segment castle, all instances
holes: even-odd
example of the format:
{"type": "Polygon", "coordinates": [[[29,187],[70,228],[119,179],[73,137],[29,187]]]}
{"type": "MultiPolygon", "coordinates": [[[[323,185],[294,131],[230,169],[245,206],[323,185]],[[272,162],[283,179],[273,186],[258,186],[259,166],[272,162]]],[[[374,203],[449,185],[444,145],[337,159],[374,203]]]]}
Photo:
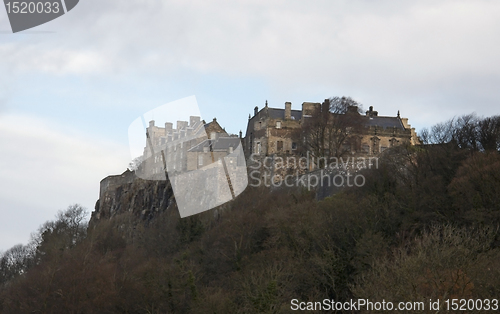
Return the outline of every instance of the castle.
{"type": "MultiPolygon", "coordinates": [[[[176,127],[170,122],[166,122],[163,127],[156,126],[154,120],[150,121],[146,131],[146,141],[142,156],[142,162],[136,172],[127,171],[120,175],[107,177],[101,181],[100,200],[96,207],[96,212],[116,193],[122,193],[122,187],[131,185],[137,176],[144,179],[165,180],[167,169],[171,185],[177,187],[176,198],[178,202],[202,202],[214,206],[232,199],[245,189],[247,173],[244,159],[250,160],[250,156],[264,158],[271,156],[300,156],[304,152],[300,150],[301,140],[296,137],[297,130],[302,130],[308,122],[314,121],[314,116],[328,100],[323,103],[304,102],[301,110],[291,110],[291,102],[286,102],[284,108],[270,108],[266,102],[264,108],[255,107],[253,116],[249,116],[245,137],[229,134],[219,124],[215,118],[208,124],[197,116],[190,116],[188,121],[177,121],[176,127]],[[196,190],[206,191],[195,199],[192,192],[196,190]],[[240,154],[242,147],[244,152],[240,154]]],[[[409,125],[407,118],[401,118],[399,113],[395,116],[381,116],[371,107],[364,114],[360,114],[357,107],[351,106],[347,112],[359,118],[360,127],[349,135],[349,140],[342,144],[349,155],[366,156],[376,156],[388,148],[406,143],[416,145],[420,143],[414,128],[409,125]]],[[[111,213],[119,209],[116,204],[109,204],[111,213]]],[[[276,176],[285,175],[272,169],[276,176]]],[[[294,171],[298,169],[280,169],[286,171],[294,171]]]]}
{"type": "MultiPolygon", "coordinates": [[[[249,116],[244,143],[246,156],[253,154],[264,156],[275,155],[292,155],[296,153],[299,144],[294,132],[301,127],[316,114],[322,105],[321,103],[304,102],[301,110],[291,110],[291,102],[286,102],[284,108],[270,108],[266,100],[265,107],[260,110],[255,106],[253,117],[249,116]]],[[[408,122],[408,118],[401,118],[399,112],[394,116],[380,116],[371,106],[368,111],[357,120],[361,125],[358,133],[350,135],[350,140],[345,143],[345,150],[351,154],[374,156],[391,147],[405,143],[413,145],[419,144],[419,140],[415,131],[408,122]]],[[[359,115],[357,106],[352,106],[348,111],[359,115]]]]}
{"type": "Polygon", "coordinates": [[[151,120],[146,130],[146,145],[142,156],[143,162],[141,170],[143,177],[149,177],[163,173],[164,169],[171,173],[195,170],[206,166],[233,152],[238,146],[240,141],[238,137],[230,136],[219,124],[215,117],[212,122],[207,123],[198,116],[190,116],[189,121],[178,121],[175,129],[172,122],[165,122],[165,127],[159,127],[155,125],[155,121],[151,120]]]}
{"type": "MultiPolygon", "coordinates": [[[[195,116],[190,116],[189,121],[177,121],[177,126],[173,129],[173,123],[167,121],[164,127],[155,126],[155,121],[150,121],[147,130],[147,139],[144,147],[142,173],[151,176],[162,173],[165,168],[169,173],[190,171],[203,168],[231,154],[242,142],[246,160],[252,155],[260,157],[282,155],[297,155],[301,153],[299,149],[300,141],[296,136],[297,132],[321,110],[325,104],[329,104],[328,98],[324,103],[302,102],[302,110],[292,110],[291,102],[285,102],[284,108],[269,108],[267,101],[262,109],[254,107],[254,115],[249,117],[244,139],[241,130],[239,135],[229,135],[219,124],[215,118],[209,124],[195,116]]],[[[365,156],[375,156],[389,148],[406,143],[413,145],[419,144],[419,140],[415,131],[408,122],[408,118],[402,118],[398,112],[396,116],[381,116],[371,106],[364,114],[360,114],[357,106],[349,106],[347,114],[356,115],[359,126],[342,145],[342,150],[350,155],[365,156]]]]}

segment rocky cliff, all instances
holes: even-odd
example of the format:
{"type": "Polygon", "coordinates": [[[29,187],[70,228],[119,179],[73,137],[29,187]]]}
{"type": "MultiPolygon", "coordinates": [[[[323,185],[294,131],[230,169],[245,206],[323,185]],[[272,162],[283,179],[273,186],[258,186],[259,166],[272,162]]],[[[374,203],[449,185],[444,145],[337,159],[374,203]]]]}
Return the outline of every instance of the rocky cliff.
{"type": "Polygon", "coordinates": [[[155,181],[151,180],[144,180],[137,177],[134,172],[128,170],[120,175],[110,176],[103,179],[100,183],[100,195],[95,207],[95,211],[92,213],[91,222],[96,222],[102,219],[108,219],[125,212],[130,212],[143,219],[151,219],[157,213],[165,211],[175,205],[175,201],[171,185],[168,179],[155,181]]]}

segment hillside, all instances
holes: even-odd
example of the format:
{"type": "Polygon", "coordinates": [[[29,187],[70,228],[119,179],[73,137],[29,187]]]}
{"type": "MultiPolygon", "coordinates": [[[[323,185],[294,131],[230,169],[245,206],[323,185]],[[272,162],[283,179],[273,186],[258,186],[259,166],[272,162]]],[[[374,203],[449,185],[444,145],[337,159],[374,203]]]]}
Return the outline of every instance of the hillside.
{"type": "MultiPolygon", "coordinates": [[[[497,146],[486,147],[461,140],[456,130],[464,130],[455,125],[450,140],[431,140],[441,134],[436,127],[424,133],[428,138],[426,145],[397,147],[381,155],[378,169],[365,170],[366,182],[365,186],[348,189],[318,202],[313,191],[281,188],[273,190],[250,187],[232,202],[201,214],[180,219],[169,181],[143,181],[126,172],[114,184],[108,184],[96,206],[89,225],[81,223],[82,211],[76,205],[58,216],[57,220],[44,225],[35,236],[36,242],[22,254],[3,255],[0,276],[0,313],[289,313],[300,302],[321,302],[325,299],[346,302],[362,298],[377,302],[424,302],[426,309],[420,313],[431,313],[428,300],[447,299],[496,299],[500,294],[500,156],[497,146]]],[[[373,312],[362,307],[344,313],[373,312]]]]}

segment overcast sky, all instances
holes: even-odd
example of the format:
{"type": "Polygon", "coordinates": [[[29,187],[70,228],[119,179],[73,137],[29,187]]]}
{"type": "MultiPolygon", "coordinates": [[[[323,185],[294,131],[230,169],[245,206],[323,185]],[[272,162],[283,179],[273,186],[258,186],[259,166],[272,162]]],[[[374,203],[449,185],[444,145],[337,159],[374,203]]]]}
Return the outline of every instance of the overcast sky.
{"type": "Polygon", "coordinates": [[[99,182],[106,175],[123,173],[131,157],[128,148],[128,125],[142,114],[168,102],[195,95],[203,118],[208,121],[215,117],[229,132],[245,131],[249,113],[257,106],[262,107],[267,99],[270,107],[284,107],[285,101],[291,101],[293,109],[300,109],[302,102],[323,100],[335,96],[349,96],[362,103],[365,109],[372,105],[382,115],[396,115],[398,109],[417,130],[462,114],[474,112],[481,116],[499,114],[500,54],[500,1],[277,1],[245,0],[235,1],[179,0],[173,1],[143,0],[82,0],[74,9],[58,19],[25,32],[12,34],[5,10],[0,10],[0,251],[28,241],[30,232],[71,204],[78,203],[92,211],[98,198],[99,182]]]}

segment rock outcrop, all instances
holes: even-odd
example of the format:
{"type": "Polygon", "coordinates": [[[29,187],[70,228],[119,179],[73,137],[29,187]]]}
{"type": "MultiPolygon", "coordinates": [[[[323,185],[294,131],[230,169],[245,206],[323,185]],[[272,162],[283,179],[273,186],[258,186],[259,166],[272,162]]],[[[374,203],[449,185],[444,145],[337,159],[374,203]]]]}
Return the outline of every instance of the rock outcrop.
{"type": "Polygon", "coordinates": [[[128,170],[120,175],[110,176],[103,179],[100,183],[100,195],[95,207],[95,211],[92,213],[91,222],[96,222],[102,219],[110,219],[119,214],[123,213],[130,212],[143,219],[151,219],[157,213],[165,211],[170,207],[174,206],[175,202],[171,185],[169,180],[144,180],[137,177],[134,172],[128,170]]]}

